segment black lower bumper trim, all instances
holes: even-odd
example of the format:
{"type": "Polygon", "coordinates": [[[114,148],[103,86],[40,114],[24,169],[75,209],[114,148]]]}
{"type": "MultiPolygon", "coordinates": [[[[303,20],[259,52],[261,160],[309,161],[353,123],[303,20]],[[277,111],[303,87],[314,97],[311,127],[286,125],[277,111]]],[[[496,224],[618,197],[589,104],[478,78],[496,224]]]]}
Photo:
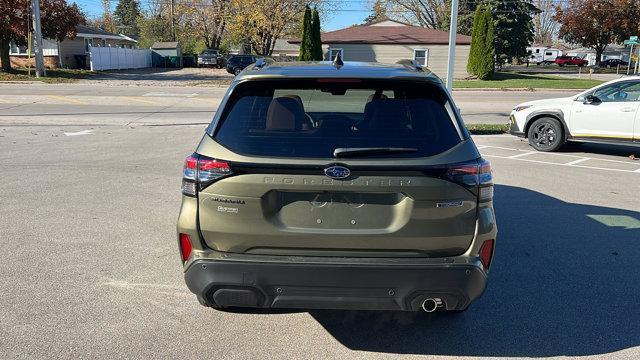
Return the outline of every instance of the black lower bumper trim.
{"type": "Polygon", "coordinates": [[[418,311],[425,298],[440,298],[446,310],[462,310],[481,295],[486,285],[486,274],[479,265],[463,264],[390,265],[326,264],[257,262],[218,260],[197,260],[186,270],[185,279],[190,290],[197,295],[201,303],[213,307],[243,307],[276,308],[377,310],[395,310],[418,311]]]}

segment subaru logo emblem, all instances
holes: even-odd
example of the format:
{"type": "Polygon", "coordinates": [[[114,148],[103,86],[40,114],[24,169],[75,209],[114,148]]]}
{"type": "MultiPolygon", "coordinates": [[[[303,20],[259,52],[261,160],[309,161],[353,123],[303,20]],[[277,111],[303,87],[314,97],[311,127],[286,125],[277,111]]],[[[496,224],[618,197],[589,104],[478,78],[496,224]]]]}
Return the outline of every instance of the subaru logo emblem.
{"type": "Polygon", "coordinates": [[[350,176],[351,173],[349,169],[345,167],[341,166],[331,166],[329,167],[324,169],[324,171],[325,175],[333,179],[344,179],[350,176]]]}

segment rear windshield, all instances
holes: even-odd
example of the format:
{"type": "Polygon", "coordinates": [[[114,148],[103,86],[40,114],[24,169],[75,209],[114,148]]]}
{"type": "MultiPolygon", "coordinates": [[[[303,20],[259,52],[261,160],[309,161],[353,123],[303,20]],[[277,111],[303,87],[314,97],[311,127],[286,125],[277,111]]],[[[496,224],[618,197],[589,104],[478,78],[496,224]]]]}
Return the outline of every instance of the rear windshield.
{"type": "Polygon", "coordinates": [[[336,149],[389,148],[393,151],[358,152],[357,157],[420,157],[436,155],[449,149],[462,141],[462,134],[457,127],[452,107],[442,89],[434,85],[420,83],[391,81],[371,82],[346,79],[342,80],[284,81],[252,81],[238,85],[226,106],[213,136],[220,144],[237,153],[256,156],[310,158],[334,158],[336,149]]]}

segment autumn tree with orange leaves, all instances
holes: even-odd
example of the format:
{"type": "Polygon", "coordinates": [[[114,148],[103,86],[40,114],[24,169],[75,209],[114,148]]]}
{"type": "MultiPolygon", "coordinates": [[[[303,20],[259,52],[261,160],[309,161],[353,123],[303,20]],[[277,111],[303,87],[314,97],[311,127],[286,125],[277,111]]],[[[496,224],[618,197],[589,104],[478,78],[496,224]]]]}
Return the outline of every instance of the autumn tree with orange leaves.
{"type": "Polygon", "coordinates": [[[566,7],[557,7],[555,19],[561,24],[558,36],[569,42],[594,49],[596,53],[596,60],[599,64],[602,55],[608,45],[614,42],[620,42],[632,35],[637,35],[640,31],[638,19],[640,19],[640,0],[570,0],[566,7]]]}

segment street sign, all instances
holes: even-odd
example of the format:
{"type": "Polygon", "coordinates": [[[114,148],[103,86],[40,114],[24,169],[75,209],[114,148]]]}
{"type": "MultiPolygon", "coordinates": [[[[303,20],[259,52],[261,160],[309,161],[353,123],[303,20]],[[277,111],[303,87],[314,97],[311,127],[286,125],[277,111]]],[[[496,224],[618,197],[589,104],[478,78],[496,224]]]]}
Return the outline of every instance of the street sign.
{"type": "Polygon", "coordinates": [[[640,41],[636,40],[624,40],[624,45],[636,45],[640,44],[640,41]]]}
{"type": "Polygon", "coordinates": [[[638,36],[630,36],[629,40],[632,41],[636,41],[637,43],[638,39],[638,36]]]}

